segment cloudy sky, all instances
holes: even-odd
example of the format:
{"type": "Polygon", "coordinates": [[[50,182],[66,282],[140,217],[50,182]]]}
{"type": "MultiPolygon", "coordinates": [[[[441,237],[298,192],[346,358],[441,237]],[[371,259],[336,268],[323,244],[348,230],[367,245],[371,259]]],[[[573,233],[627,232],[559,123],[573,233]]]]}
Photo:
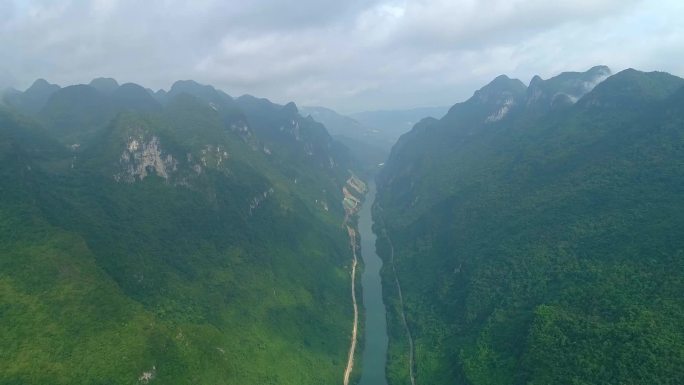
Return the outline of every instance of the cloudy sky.
{"type": "Polygon", "coordinates": [[[662,70],[684,77],[684,0],[407,0],[403,1],[343,0],[252,1],[220,0],[0,0],[0,87],[12,86],[23,89],[39,76],[61,85],[88,82],[92,77],[111,76],[122,82],[135,82],[155,89],[168,88],[175,79],[192,79],[214,85],[235,96],[248,93],[283,103],[292,100],[301,105],[324,105],[345,112],[378,109],[450,105],[461,100],[502,72],[528,82],[535,73],[546,78],[565,70],[585,70],[596,64],[607,64],[615,71],[630,67],[645,70],[662,70]]]}

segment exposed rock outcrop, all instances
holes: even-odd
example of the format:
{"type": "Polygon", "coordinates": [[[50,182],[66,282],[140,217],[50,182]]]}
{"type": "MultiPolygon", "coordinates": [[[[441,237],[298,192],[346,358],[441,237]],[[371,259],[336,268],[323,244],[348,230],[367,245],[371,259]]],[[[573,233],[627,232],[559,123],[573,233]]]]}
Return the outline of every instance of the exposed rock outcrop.
{"type": "Polygon", "coordinates": [[[137,180],[143,180],[153,173],[160,177],[168,181],[170,173],[177,170],[178,162],[172,155],[163,153],[159,138],[153,135],[149,140],[145,140],[141,135],[137,137],[130,137],[125,148],[120,157],[119,162],[123,169],[122,171],[114,175],[115,180],[129,183],[133,183],[137,180]]]}

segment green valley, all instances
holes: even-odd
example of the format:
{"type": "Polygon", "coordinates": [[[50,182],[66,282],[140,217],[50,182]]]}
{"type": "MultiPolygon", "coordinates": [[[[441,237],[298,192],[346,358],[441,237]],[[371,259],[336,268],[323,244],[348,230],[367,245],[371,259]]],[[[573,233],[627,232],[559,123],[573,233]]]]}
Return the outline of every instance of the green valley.
{"type": "Polygon", "coordinates": [[[684,385],[684,22],[684,0],[603,0],[581,1],[498,0],[244,1],[0,0],[0,385],[684,385]]]}

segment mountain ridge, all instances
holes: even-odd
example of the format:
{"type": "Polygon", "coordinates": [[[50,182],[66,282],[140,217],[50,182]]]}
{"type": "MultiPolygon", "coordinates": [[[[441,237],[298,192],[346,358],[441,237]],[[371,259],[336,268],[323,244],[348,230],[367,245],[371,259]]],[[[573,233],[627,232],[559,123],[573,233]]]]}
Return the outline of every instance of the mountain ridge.
{"type": "Polygon", "coordinates": [[[109,95],[87,85],[66,86],[53,93],[41,111],[25,112],[11,106],[0,106],[0,230],[0,323],[13,326],[0,332],[4,352],[0,370],[1,383],[42,383],[69,384],[158,382],[168,384],[204,382],[306,384],[333,383],[342,379],[352,322],[349,273],[352,256],[344,223],[343,188],[353,166],[345,148],[331,139],[323,125],[300,116],[294,105],[278,106],[267,101],[246,112],[228,95],[197,83],[181,83],[159,103],[159,95],[129,82],[116,87],[109,95]]]}
{"type": "MultiPolygon", "coordinates": [[[[402,286],[406,315],[415,344],[416,383],[445,384],[457,381],[470,384],[583,383],[634,381],[677,383],[680,360],[674,357],[684,344],[682,330],[674,321],[684,314],[684,308],[676,293],[684,287],[682,268],[674,262],[681,257],[682,243],[676,239],[684,208],[678,201],[684,175],[681,140],[684,124],[681,79],[663,74],[626,70],[606,78],[575,101],[553,107],[546,96],[528,105],[529,92],[513,97],[515,102],[501,119],[488,121],[511,95],[506,89],[483,101],[477,93],[468,101],[458,104],[441,120],[428,119],[400,138],[378,178],[378,198],[374,214],[394,243],[394,261],[402,286]],[[639,357],[653,357],[645,362],[639,357]]],[[[387,377],[392,384],[408,382],[407,349],[391,273],[385,270],[390,327],[390,358],[387,377]]],[[[390,259],[389,239],[379,239],[378,247],[385,262],[390,259]]],[[[594,73],[572,75],[576,80],[602,73],[600,66],[594,73]]],[[[537,87],[548,81],[534,78],[531,85],[537,87]]],[[[559,90],[551,86],[550,97],[559,90]]]]}

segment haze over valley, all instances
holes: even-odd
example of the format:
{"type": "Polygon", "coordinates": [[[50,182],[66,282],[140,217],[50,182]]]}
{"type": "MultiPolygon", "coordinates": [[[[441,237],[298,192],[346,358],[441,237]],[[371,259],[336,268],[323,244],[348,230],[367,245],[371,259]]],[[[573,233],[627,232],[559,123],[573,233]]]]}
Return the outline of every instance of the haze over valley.
{"type": "Polygon", "coordinates": [[[0,384],[481,385],[601,384],[684,384],[684,65],[684,5],[677,1],[403,1],[203,2],[105,0],[60,2],[0,0],[0,239],[0,384]]]}

